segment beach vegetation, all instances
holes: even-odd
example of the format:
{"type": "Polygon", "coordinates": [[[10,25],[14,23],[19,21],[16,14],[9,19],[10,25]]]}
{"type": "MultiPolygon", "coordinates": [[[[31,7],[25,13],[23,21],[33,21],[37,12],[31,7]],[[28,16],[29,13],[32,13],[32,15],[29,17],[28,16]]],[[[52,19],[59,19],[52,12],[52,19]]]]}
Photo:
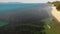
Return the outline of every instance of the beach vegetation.
{"type": "Polygon", "coordinates": [[[49,4],[53,4],[59,12],[60,10],[60,1],[55,1],[51,2],[46,2],[49,4]]]}

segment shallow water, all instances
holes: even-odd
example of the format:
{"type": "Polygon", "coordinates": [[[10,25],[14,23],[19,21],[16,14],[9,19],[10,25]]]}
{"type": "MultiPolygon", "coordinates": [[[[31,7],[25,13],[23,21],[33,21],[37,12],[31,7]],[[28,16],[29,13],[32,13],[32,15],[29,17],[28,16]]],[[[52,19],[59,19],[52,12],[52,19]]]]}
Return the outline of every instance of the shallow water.
{"type": "Polygon", "coordinates": [[[19,4],[13,4],[15,3],[12,4],[8,3],[10,4],[6,3],[8,4],[1,3],[3,4],[0,3],[0,21],[3,21],[2,23],[4,24],[2,24],[1,25],[5,24],[3,23],[4,22],[11,23],[15,23],[15,21],[17,25],[17,22],[22,22],[28,21],[31,22],[29,21],[39,20],[51,17],[51,12],[50,14],[51,8],[51,6],[47,4],[42,4],[44,3],[40,4],[23,4],[19,3],[21,4],[17,3],[19,4]]]}

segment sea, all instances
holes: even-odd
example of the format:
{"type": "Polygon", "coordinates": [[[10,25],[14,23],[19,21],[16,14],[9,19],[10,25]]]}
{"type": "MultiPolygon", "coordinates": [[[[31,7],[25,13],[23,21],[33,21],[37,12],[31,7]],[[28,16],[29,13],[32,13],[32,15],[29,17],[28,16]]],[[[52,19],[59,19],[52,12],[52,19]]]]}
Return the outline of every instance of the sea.
{"type": "Polygon", "coordinates": [[[51,17],[51,12],[52,8],[51,7],[52,5],[44,3],[0,3],[0,26],[3,26],[9,23],[6,23],[11,21],[11,23],[15,21],[17,22],[18,21],[19,23],[19,18],[21,22],[22,20],[25,21],[30,20],[28,19],[32,20],[37,20],[41,19],[39,20],[51,17]],[[32,19],[32,18],[33,18],[34,19],[32,19]]]}
{"type": "Polygon", "coordinates": [[[42,7],[46,7],[50,6],[51,8],[51,5],[44,3],[0,3],[0,12],[10,10],[21,9],[22,9],[26,8],[24,9],[36,7],[40,6],[42,9],[42,7]]]}

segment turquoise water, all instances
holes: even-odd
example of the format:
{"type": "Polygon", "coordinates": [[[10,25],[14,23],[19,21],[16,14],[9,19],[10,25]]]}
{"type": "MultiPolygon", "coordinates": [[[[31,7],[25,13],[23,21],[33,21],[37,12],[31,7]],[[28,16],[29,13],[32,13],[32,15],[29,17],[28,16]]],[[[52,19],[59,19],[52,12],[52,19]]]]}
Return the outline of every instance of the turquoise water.
{"type": "Polygon", "coordinates": [[[8,24],[7,22],[0,21],[0,27],[8,24]]]}
{"type": "Polygon", "coordinates": [[[38,4],[0,4],[0,13],[2,11],[9,10],[20,9],[26,8],[30,8],[35,7],[40,5],[38,4]]]}
{"type": "MultiPolygon", "coordinates": [[[[49,5],[45,4],[35,4],[37,3],[33,4],[29,4],[17,3],[18,4],[12,3],[14,4],[8,3],[0,3],[0,14],[2,11],[2,13],[7,11],[11,11],[17,9],[21,9],[19,10],[29,8],[38,7],[38,6],[42,8],[43,6],[47,7],[49,5]]],[[[3,26],[9,24],[6,22],[0,21],[0,26],[3,26]]],[[[37,9],[37,11],[38,11],[38,10],[37,9]]],[[[5,16],[5,15],[4,14],[4,16],[5,16]]]]}
{"type": "MultiPolygon", "coordinates": [[[[3,12],[1,13],[8,11],[18,9],[30,8],[39,6],[39,4],[27,4],[17,3],[19,4],[12,3],[14,4],[8,3],[0,3],[0,13],[3,12]]],[[[8,22],[0,21],[0,27],[8,24],[8,22]]]]}
{"type": "Polygon", "coordinates": [[[0,2],[0,12],[10,10],[21,9],[27,8],[31,8],[41,6],[41,7],[47,5],[45,4],[28,4],[18,3],[16,4],[12,3],[14,4],[6,3],[5,4],[3,3],[1,4],[0,2]]]}

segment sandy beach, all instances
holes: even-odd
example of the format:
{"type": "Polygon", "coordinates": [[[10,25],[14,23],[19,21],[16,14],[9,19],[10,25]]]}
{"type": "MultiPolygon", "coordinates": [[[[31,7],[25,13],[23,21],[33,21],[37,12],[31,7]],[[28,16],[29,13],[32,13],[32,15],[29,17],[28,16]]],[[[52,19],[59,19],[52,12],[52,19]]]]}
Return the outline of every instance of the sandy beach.
{"type": "Polygon", "coordinates": [[[52,11],[51,12],[54,18],[55,17],[58,21],[59,23],[60,21],[60,11],[57,11],[56,7],[52,7],[52,11]]]}

